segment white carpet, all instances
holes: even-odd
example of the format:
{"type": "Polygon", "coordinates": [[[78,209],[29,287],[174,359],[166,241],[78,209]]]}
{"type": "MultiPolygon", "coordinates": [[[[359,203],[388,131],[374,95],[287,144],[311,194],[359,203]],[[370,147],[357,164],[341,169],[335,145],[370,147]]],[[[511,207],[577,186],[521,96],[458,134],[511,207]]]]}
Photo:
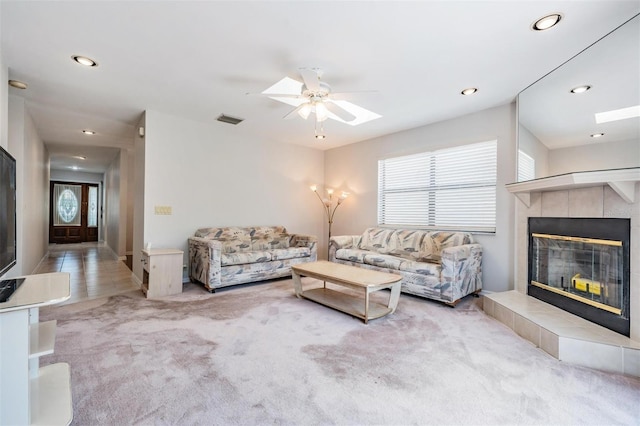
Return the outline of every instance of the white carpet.
{"type": "Polygon", "coordinates": [[[58,319],[55,354],[42,359],[41,363],[68,362],[71,367],[75,425],[153,424],[158,425],[294,424],[386,425],[425,424],[585,425],[640,424],[640,379],[563,364],[514,334],[510,329],[485,315],[479,307],[481,299],[467,298],[455,308],[403,294],[395,314],[365,324],[349,316],[295,296],[290,279],[240,286],[210,294],[196,284],[185,284],[185,293],[159,301],[146,300],[138,292],[96,301],[42,309],[41,320],[58,319]]]}

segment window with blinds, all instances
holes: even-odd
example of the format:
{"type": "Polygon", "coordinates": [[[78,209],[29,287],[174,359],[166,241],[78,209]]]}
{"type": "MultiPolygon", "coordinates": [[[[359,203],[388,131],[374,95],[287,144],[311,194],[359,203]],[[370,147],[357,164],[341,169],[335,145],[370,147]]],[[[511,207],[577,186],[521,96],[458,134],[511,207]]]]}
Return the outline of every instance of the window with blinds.
{"type": "Polygon", "coordinates": [[[518,149],[518,182],[520,182],[535,179],[535,160],[530,156],[523,151],[518,149]]]}
{"type": "Polygon", "coordinates": [[[479,232],[495,232],[496,208],[497,140],[446,149],[380,160],[378,164],[378,225],[472,231],[479,232]]]}

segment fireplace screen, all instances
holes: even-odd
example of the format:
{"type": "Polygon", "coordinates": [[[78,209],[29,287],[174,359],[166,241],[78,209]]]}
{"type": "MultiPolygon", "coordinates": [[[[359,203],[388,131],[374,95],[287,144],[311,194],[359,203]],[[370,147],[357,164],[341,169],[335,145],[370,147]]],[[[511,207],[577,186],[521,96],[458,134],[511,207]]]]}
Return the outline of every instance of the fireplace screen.
{"type": "Polygon", "coordinates": [[[537,233],[531,233],[531,284],[615,314],[621,315],[624,307],[623,270],[623,241],[575,237],[537,233]]]}

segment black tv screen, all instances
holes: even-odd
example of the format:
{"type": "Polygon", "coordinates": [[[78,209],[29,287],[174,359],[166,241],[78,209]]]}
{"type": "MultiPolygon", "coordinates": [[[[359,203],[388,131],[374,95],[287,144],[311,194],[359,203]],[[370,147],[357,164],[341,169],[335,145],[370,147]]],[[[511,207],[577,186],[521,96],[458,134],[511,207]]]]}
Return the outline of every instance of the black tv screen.
{"type": "Polygon", "coordinates": [[[16,264],[16,160],[6,151],[0,146],[0,277],[16,264]]]}

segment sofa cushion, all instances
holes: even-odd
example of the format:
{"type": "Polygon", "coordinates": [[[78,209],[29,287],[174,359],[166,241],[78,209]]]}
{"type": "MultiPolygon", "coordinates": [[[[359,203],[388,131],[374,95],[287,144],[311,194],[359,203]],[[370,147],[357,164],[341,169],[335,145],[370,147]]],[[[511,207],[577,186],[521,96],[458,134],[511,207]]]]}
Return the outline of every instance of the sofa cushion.
{"type": "Polygon", "coordinates": [[[221,258],[221,266],[239,265],[253,263],[268,262],[272,260],[272,254],[268,251],[252,251],[248,252],[222,253],[221,258]]]}
{"type": "Polygon", "coordinates": [[[418,262],[437,263],[441,263],[441,256],[432,252],[418,251],[394,250],[388,253],[390,255],[399,257],[405,259],[418,262]]]}
{"type": "Polygon", "coordinates": [[[251,238],[251,246],[252,250],[264,250],[281,249],[285,249],[289,248],[289,236],[280,234],[260,234],[251,238]]]}
{"type": "Polygon", "coordinates": [[[373,265],[379,267],[397,270],[400,269],[402,263],[406,262],[406,260],[398,257],[384,254],[373,254],[369,253],[364,256],[364,263],[366,264],[373,265]]]}
{"type": "Polygon", "coordinates": [[[406,260],[401,264],[400,271],[410,272],[422,275],[434,276],[440,279],[442,268],[441,264],[437,263],[418,262],[416,261],[406,260]]]}
{"type": "Polygon", "coordinates": [[[369,228],[364,231],[360,244],[360,249],[374,251],[380,253],[385,253],[397,247],[395,236],[394,238],[395,230],[391,229],[375,228],[369,228]]]}
{"type": "Polygon", "coordinates": [[[364,256],[371,253],[370,251],[357,249],[352,249],[349,248],[345,249],[338,249],[335,254],[335,258],[339,259],[353,262],[364,263],[364,256]]]}
{"type": "Polygon", "coordinates": [[[251,251],[251,241],[250,228],[238,227],[222,227],[220,228],[201,228],[196,231],[195,236],[210,239],[214,239],[220,241],[222,245],[222,253],[238,253],[251,251]]]}
{"type": "Polygon", "coordinates": [[[426,231],[414,230],[397,230],[395,234],[397,241],[397,248],[393,251],[398,250],[402,250],[408,252],[414,252],[425,251],[422,248],[423,240],[427,237],[428,239],[428,234],[426,231]]]}
{"type": "Polygon", "coordinates": [[[463,232],[435,231],[430,233],[431,239],[432,239],[438,254],[444,249],[446,248],[468,244],[471,244],[475,242],[472,235],[469,233],[463,232]]]}
{"type": "Polygon", "coordinates": [[[290,248],[276,249],[270,251],[272,260],[280,260],[296,258],[309,257],[310,255],[310,249],[307,247],[294,247],[290,248]]]}

